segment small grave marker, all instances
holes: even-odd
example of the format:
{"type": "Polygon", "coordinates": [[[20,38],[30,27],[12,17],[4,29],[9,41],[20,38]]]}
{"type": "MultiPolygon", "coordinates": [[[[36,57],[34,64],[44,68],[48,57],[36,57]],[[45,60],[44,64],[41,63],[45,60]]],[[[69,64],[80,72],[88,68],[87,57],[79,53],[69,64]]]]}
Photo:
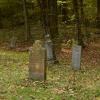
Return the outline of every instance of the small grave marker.
{"type": "Polygon", "coordinates": [[[17,38],[13,36],[10,41],[10,48],[12,49],[16,47],[17,38]]]}
{"type": "Polygon", "coordinates": [[[37,81],[42,81],[46,80],[46,55],[45,48],[42,47],[42,42],[38,40],[36,40],[34,44],[33,45],[33,46],[30,50],[29,66],[29,78],[37,81]]]}
{"type": "Polygon", "coordinates": [[[81,61],[81,46],[75,45],[74,47],[73,45],[72,52],[72,68],[76,70],[79,70],[80,69],[81,61]]]}
{"type": "Polygon", "coordinates": [[[47,36],[44,38],[46,38],[45,45],[46,50],[47,58],[48,63],[53,63],[53,46],[52,48],[53,44],[51,40],[49,35],[45,35],[47,36]]]}

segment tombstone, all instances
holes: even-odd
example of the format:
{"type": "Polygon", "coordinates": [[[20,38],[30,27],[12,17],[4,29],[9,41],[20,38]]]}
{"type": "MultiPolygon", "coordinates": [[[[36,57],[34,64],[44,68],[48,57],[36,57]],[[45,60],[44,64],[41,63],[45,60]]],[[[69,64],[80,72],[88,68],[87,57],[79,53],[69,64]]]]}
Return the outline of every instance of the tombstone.
{"type": "Polygon", "coordinates": [[[10,48],[12,49],[16,47],[17,38],[13,36],[10,41],[10,48]]]}
{"type": "Polygon", "coordinates": [[[53,63],[53,44],[48,34],[47,34],[45,38],[46,39],[45,42],[45,46],[47,55],[47,59],[48,63],[53,63]]]}
{"type": "Polygon", "coordinates": [[[74,47],[73,45],[72,52],[72,68],[76,70],[79,70],[80,69],[81,61],[81,46],[75,45],[74,47]]]}
{"type": "Polygon", "coordinates": [[[29,78],[37,81],[42,81],[46,80],[46,51],[44,47],[42,47],[42,42],[38,40],[36,40],[34,44],[33,45],[33,46],[30,50],[29,65],[29,78]]]}

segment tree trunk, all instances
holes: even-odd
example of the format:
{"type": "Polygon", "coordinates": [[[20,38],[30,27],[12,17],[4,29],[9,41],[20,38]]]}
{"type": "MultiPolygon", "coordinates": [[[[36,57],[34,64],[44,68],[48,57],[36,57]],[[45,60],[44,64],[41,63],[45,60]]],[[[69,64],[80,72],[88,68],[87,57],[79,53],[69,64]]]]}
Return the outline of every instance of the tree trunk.
{"type": "Polygon", "coordinates": [[[62,7],[62,21],[66,23],[67,24],[69,18],[68,17],[68,11],[67,4],[66,0],[63,0],[62,7]]]}
{"type": "Polygon", "coordinates": [[[100,0],[97,0],[97,28],[100,28],[100,0]]]}
{"type": "Polygon", "coordinates": [[[54,60],[56,61],[57,60],[55,52],[57,47],[59,46],[55,44],[59,44],[59,40],[58,27],[58,22],[57,9],[57,0],[48,0],[49,16],[49,23],[50,27],[49,25],[50,31],[50,35],[53,42],[53,48],[54,60]]]}
{"type": "Polygon", "coordinates": [[[37,0],[40,7],[40,11],[41,15],[40,13],[40,19],[42,23],[43,29],[44,27],[45,32],[44,36],[48,34],[50,34],[49,28],[48,15],[48,0],[37,0]]]}
{"type": "MultiPolygon", "coordinates": [[[[82,35],[83,38],[81,39],[85,40],[83,39],[88,40],[87,33],[88,35],[88,31],[87,26],[88,28],[87,23],[85,17],[84,10],[84,6],[83,1],[85,0],[79,0],[80,8],[80,12],[81,20],[81,24],[84,30],[84,33],[82,35]]],[[[83,42],[83,47],[85,47],[85,44],[83,42]]]]}
{"type": "Polygon", "coordinates": [[[28,13],[26,5],[26,0],[23,0],[23,7],[24,13],[23,11],[24,15],[25,25],[25,30],[26,30],[25,34],[26,32],[25,36],[25,40],[28,41],[29,41],[30,37],[31,39],[30,26],[28,20],[28,13]]]}
{"type": "Polygon", "coordinates": [[[44,36],[48,35],[49,33],[50,37],[49,38],[51,39],[53,43],[52,49],[53,55],[53,59],[55,63],[56,59],[55,48],[55,44],[57,41],[56,40],[58,39],[56,39],[58,35],[58,28],[57,23],[58,25],[57,20],[57,1],[55,0],[37,0],[39,4],[41,9],[40,8],[41,12],[41,16],[42,24],[45,30],[45,32],[44,36]]]}
{"type": "Polygon", "coordinates": [[[79,11],[79,7],[78,0],[73,0],[73,7],[75,15],[75,17],[77,28],[77,37],[78,45],[84,46],[83,39],[83,37],[81,27],[81,23],[79,11]]]}
{"type": "Polygon", "coordinates": [[[50,0],[48,1],[49,11],[49,23],[50,27],[49,25],[50,29],[50,35],[54,43],[56,43],[59,35],[58,32],[58,22],[57,9],[57,0],[50,0]]]}
{"type": "Polygon", "coordinates": [[[88,32],[87,27],[87,23],[85,17],[84,10],[84,6],[83,1],[85,0],[79,0],[80,5],[80,9],[81,19],[81,25],[82,23],[85,28],[86,35],[88,32]]]}
{"type": "Polygon", "coordinates": [[[2,26],[1,19],[2,21],[1,14],[2,16],[1,11],[1,7],[0,9],[0,28],[2,28],[2,26]]]}
{"type": "Polygon", "coordinates": [[[84,13],[83,4],[83,0],[79,0],[80,6],[80,12],[81,20],[81,24],[84,24],[84,13]]]}

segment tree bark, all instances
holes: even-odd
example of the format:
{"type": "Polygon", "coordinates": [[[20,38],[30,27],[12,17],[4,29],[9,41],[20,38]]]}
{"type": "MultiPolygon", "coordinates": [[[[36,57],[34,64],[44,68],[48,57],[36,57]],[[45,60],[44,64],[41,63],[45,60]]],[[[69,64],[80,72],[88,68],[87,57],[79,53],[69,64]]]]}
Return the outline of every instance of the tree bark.
{"type": "Polygon", "coordinates": [[[100,28],[100,0],[97,0],[97,28],[100,28]]]}
{"type": "Polygon", "coordinates": [[[80,6],[80,10],[81,20],[81,24],[84,24],[84,13],[83,4],[83,0],[79,0],[80,6]]]}
{"type": "Polygon", "coordinates": [[[81,16],[80,14],[81,18],[81,23],[85,28],[85,32],[87,33],[88,32],[87,29],[87,23],[85,18],[84,7],[83,1],[85,0],[79,0],[80,6],[80,12],[81,16]]]}
{"type": "Polygon", "coordinates": [[[37,0],[40,7],[40,19],[42,23],[42,25],[45,31],[44,36],[48,34],[50,34],[49,26],[48,15],[48,0],[37,0]]]}
{"type": "Polygon", "coordinates": [[[79,7],[78,0],[73,0],[73,7],[75,15],[75,17],[77,28],[77,37],[78,45],[84,46],[83,39],[83,37],[81,27],[81,21],[79,11],[79,7]]]}
{"type": "Polygon", "coordinates": [[[26,0],[23,0],[23,8],[24,12],[23,10],[24,15],[25,25],[25,31],[26,29],[25,34],[26,32],[25,36],[25,40],[28,41],[29,41],[31,37],[30,28],[29,22],[28,19],[28,11],[26,5],[26,0]]]}
{"type": "Polygon", "coordinates": [[[67,23],[69,18],[68,17],[68,11],[67,4],[66,0],[63,0],[62,7],[62,21],[66,23],[67,23]]]}
{"type": "Polygon", "coordinates": [[[1,19],[2,21],[1,14],[2,16],[1,11],[1,7],[0,9],[0,28],[2,28],[2,26],[1,19]]]}
{"type": "Polygon", "coordinates": [[[48,34],[51,36],[49,38],[52,40],[53,44],[52,48],[53,54],[53,58],[54,62],[57,60],[55,52],[56,51],[55,48],[56,47],[55,44],[57,41],[56,40],[58,39],[56,39],[58,35],[58,28],[57,23],[58,25],[57,20],[58,22],[57,17],[57,1],[55,0],[38,0],[39,6],[40,4],[41,16],[42,24],[44,28],[45,32],[44,36],[46,36],[48,34]]]}
{"type": "Polygon", "coordinates": [[[59,43],[59,39],[58,28],[58,19],[57,6],[57,0],[48,0],[49,16],[49,23],[50,27],[49,25],[50,31],[50,35],[53,42],[53,49],[54,59],[56,62],[57,58],[55,53],[57,46],[58,48],[59,43]]]}

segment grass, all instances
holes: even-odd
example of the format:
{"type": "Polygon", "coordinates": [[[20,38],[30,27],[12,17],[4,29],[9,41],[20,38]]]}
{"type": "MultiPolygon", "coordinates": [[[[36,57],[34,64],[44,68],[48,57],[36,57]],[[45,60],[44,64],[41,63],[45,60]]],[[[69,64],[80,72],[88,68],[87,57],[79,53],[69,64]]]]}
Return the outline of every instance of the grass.
{"type": "MultiPolygon", "coordinates": [[[[28,79],[28,58],[29,54],[26,52],[20,52],[6,51],[0,50],[0,91],[0,100],[100,100],[100,68],[96,66],[90,69],[83,69],[79,71],[73,71],[69,65],[68,64],[61,61],[60,60],[60,64],[56,65],[48,66],[47,71],[47,80],[45,83],[36,81],[36,82],[33,81],[28,79]]],[[[85,65],[84,66],[85,68],[85,65]]]]}

